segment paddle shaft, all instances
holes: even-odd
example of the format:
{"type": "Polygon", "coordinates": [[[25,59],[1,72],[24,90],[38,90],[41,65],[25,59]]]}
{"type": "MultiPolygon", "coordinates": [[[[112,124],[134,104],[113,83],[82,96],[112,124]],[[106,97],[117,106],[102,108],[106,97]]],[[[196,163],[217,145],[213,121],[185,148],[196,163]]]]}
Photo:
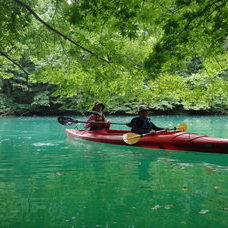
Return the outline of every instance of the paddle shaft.
{"type": "Polygon", "coordinates": [[[154,134],[166,131],[164,130],[158,130],[160,131],[156,131],[144,134],[140,135],[137,135],[129,138],[129,139],[141,137],[148,135],[154,134]]]}
{"type": "MultiPolygon", "coordinates": [[[[165,130],[158,130],[160,131],[156,131],[144,134],[131,137],[129,139],[141,137],[148,135],[155,134],[167,131],[165,130]]],[[[168,129],[171,130],[175,130],[178,128],[174,128],[172,129],[168,129]]]]}
{"type": "Polygon", "coordinates": [[[152,134],[160,133],[161,132],[165,132],[167,130],[158,130],[160,131],[149,132],[151,133],[142,134],[141,137],[152,134]]]}
{"type": "MultiPolygon", "coordinates": [[[[100,122],[86,121],[79,121],[75,120],[77,121],[73,121],[71,122],[77,123],[88,123],[103,124],[109,124],[107,123],[111,124],[124,125],[128,124],[127,123],[123,123],[109,122],[100,122]]],[[[68,121],[70,122],[72,121],[68,121]]]]}

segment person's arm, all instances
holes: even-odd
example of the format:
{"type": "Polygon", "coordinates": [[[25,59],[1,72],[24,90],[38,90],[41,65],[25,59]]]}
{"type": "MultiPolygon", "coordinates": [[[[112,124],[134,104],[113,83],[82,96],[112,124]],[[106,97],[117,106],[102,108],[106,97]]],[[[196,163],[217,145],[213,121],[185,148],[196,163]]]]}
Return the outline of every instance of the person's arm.
{"type": "Polygon", "coordinates": [[[105,124],[104,125],[105,129],[109,129],[110,127],[110,122],[104,115],[104,120],[105,124]]]}
{"type": "MultiPolygon", "coordinates": [[[[95,122],[96,120],[96,115],[92,114],[88,117],[87,122],[95,122]]],[[[84,125],[85,129],[88,129],[92,127],[93,125],[93,123],[85,123],[84,125]]]]}
{"type": "Polygon", "coordinates": [[[127,126],[132,128],[133,126],[134,128],[135,123],[134,125],[135,119],[134,117],[130,122],[126,124],[127,126]]]}
{"type": "Polygon", "coordinates": [[[154,123],[149,120],[150,122],[151,128],[150,126],[151,129],[150,130],[158,131],[163,130],[167,130],[167,128],[163,128],[157,127],[154,123]]]}

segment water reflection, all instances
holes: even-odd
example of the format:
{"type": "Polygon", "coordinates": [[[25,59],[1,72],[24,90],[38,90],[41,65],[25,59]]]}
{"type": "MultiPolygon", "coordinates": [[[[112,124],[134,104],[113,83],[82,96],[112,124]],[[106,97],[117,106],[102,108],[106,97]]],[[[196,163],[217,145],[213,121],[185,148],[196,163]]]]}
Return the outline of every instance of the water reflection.
{"type": "MultiPolygon", "coordinates": [[[[189,228],[195,226],[192,224],[202,225],[200,221],[199,215],[209,213],[208,220],[204,221],[203,226],[209,225],[211,220],[218,222],[219,226],[223,227],[228,219],[219,219],[218,213],[225,213],[227,198],[227,184],[223,181],[226,179],[228,164],[226,160],[227,155],[213,154],[209,154],[161,150],[154,150],[124,146],[120,146],[90,142],[81,140],[67,139],[67,142],[75,147],[75,153],[87,160],[91,166],[90,174],[94,181],[92,183],[96,189],[103,188],[107,190],[96,190],[96,194],[102,199],[103,205],[106,209],[112,207],[113,210],[124,211],[129,215],[129,219],[125,218],[125,222],[134,224],[134,226],[141,225],[150,227],[146,221],[154,222],[152,224],[160,224],[160,217],[165,218],[171,225],[179,227],[173,224],[187,224],[189,228]],[[141,219],[135,220],[132,216],[143,216],[146,220],[142,221],[141,219]],[[112,198],[117,199],[119,201],[111,200],[110,193],[112,198]],[[216,200],[219,193],[219,201],[216,200]],[[145,217],[145,211],[149,215],[145,217]]],[[[114,221],[118,224],[125,224],[120,219],[114,218],[106,222],[114,221]]]]}
{"type": "MultiPolygon", "coordinates": [[[[0,210],[0,227],[153,227],[205,227],[226,227],[228,220],[227,212],[228,192],[227,178],[228,166],[228,155],[150,149],[97,143],[66,137],[64,127],[57,125],[54,118],[40,118],[34,119],[30,118],[25,120],[19,119],[7,120],[0,128],[5,133],[0,135],[0,157],[1,161],[0,172],[1,205],[0,210]],[[21,129],[21,133],[15,132],[21,129]]],[[[169,124],[173,126],[184,121],[188,122],[190,130],[199,133],[197,127],[203,121],[210,128],[216,123],[215,130],[219,124],[212,117],[212,121],[205,119],[185,117],[154,117],[156,122],[164,125],[169,124]]],[[[202,126],[201,131],[206,134],[210,131],[202,126]]],[[[117,118],[118,122],[127,120],[117,118]]],[[[221,131],[215,133],[217,137],[221,131]]]]}
{"type": "Polygon", "coordinates": [[[99,154],[105,156],[128,156],[133,157],[136,159],[142,160],[143,166],[147,167],[149,166],[147,162],[149,160],[155,160],[162,157],[172,160],[176,160],[180,162],[187,163],[206,163],[214,165],[228,166],[228,155],[226,154],[209,153],[205,153],[185,151],[176,151],[172,150],[154,149],[140,148],[131,146],[111,145],[112,144],[99,143],[87,141],[81,139],[77,139],[69,137],[67,137],[66,142],[70,144],[75,146],[75,149],[80,147],[82,153],[86,153],[88,157],[91,156],[99,156],[99,154]]]}

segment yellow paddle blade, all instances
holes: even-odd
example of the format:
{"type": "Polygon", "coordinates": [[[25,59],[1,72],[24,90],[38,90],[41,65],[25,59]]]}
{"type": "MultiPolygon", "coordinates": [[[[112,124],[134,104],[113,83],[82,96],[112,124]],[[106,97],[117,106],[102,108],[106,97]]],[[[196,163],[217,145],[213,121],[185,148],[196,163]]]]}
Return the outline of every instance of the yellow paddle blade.
{"type": "Polygon", "coordinates": [[[180,123],[179,125],[178,123],[177,129],[181,131],[186,131],[187,129],[187,124],[185,123],[180,123]]]}
{"type": "Polygon", "coordinates": [[[123,138],[124,142],[131,145],[137,143],[139,140],[141,136],[141,135],[134,133],[127,133],[123,135],[123,138]]]}

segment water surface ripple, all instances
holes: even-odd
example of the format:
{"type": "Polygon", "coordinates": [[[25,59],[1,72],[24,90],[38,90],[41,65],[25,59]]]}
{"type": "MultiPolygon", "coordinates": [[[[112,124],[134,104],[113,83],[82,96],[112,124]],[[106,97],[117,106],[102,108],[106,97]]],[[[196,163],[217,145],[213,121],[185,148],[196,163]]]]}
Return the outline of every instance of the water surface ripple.
{"type": "MultiPolygon", "coordinates": [[[[162,227],[227,227],[228,221],[228,154],[214,154],[191,152],[136,148],[135,147],[103,144],[67,138],[65,134],[65,127],[58,124],[55,117],[39,117],[15,118],[0,118],[0,205],[0,227],[15,227],[20,228],[33,227],[94,227],[139,228],[162,227]]],[[[172,127],[182,122],[186,122],[190,132],[206,135],[228,138],[228,116],[154,116],[153,121],[159,126],[172,127]]],[[[109,117],[115,122],[128,122],[132,117],[109,117]]]]}

